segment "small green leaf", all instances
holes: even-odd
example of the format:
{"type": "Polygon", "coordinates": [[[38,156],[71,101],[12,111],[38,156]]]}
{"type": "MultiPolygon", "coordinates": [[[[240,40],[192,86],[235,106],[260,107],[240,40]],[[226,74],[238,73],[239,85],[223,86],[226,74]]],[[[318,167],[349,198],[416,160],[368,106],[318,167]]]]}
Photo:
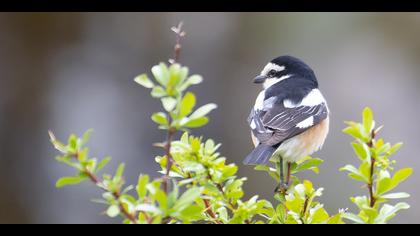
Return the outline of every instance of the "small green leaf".
{"type": "Polygon", "coordinates": [[[368,148],[366,144],[365,143],[361,143],[353,142],[352,145],[353,149],[355,153],[359,158],[359,159],[363,161],[368,159],[369,157],[370,159],[370,153],[368,148]]]}
{"type": "Polygon", "coordinates": [[[340,171],[347,171],[351,173],[352,175],[353,176],[357,178],[359,180],[363,180],[361,181],[367,182],[369,181],[368,178],[367,178],[361,173],[360,172],[358,169],[351,165],[346,165],[345,167],[341,168],[340,167],[340,171]]]}
{"type": "Polygon", "coordinates": [[[168,122],[166,114],[162,112],[157,112],[159,113],[154,113],[151,118],[154,122],[160,125],[166,126],[165,127],[169,125],[169,120],[168,122]]]}
{"type": "Polygon", "coordinates": [[[110,162],[111,158],[112,157],[107,156],[109,157],[105,157],[101,162],[100,161],[96,168],[95,172],[99,172],[101,170],[110,162]]]}
{"type": "Polygon", "coordinates": [[[121,163],[118,167],[117,169],[114,177],[119,178],[121,178],[123,174],[125,168],[125,164],[123,163],[121,163]]]}
{"type": "Polygon", "coordinates": [[[167,112],[169,112],[173,111],[177,104],[177,100],[175,98],[171,97],[165,97],[161,99],[162,104],[164,108],[167,112]]]}
{"type": "Polygon", "coordinates": [[[170,74],[169,75],[169,70],[165,63],[160,63],[159,65],[153,66],[151,71],[155,78],[161,85],[166,87],[168,83],[170,74]]]}
{"type": "Polygon", "coordinates": [[[371,133],[374,127],[373,115],[372,110],[368,107],[366,107],[363,112],[363,125],[366,133],[369,134],[371,133]]]}
{"type": "Polygon", "coordinates": [[[120,208],[116,205],[112,205],[107,209],[106,213],[109,217],[113,218],[119,215],[120,213],[120,208]]]}
{"type": "Polygon", "coordinates": [[[343,133],[345,133],[355,138],[360,140],[367,141],[367,140],[363,135],[361,131],[359,126],[350,126],[343,129],[343,133]]]}
{"type": "Polygon", "coordinates": [[[358,216],[352,213],[344,213],[342,217],[346,219],[350,220],[358,224],[365,224],[365,221],[358,216]]]}
{"type": "Polygon", "coordinates": [[[377,185],[376,190],[376,195],[380,196],[385,193],[391,190],[391,180],[389,172],[384,170],[381,170],[378,175],[377,185]]]}
{"type": "Polygon", "coordinates": [[[406,180],[408,177],[412,175],[413,171],[413,169],[411,168],[404,168],[406,169],[402,169],[396,172],[392,178],[391,182],[391,186],[390,190],[391,190],[396,187],[402,182],[406,180]]]}
{"type": "Polygon", "coordinates": [[[82,138],[81,141],[80,146],[83,147],[90,139],[91,135],[93,131],[93,129],[90,129],[88,130],[84,133],[82,138]]]}
{"type": "Polygon", "coordinates": [[[180,105],[181,105],[180,109],[179,118],[182,118],[190,114],[196,103],[196,99],[194,94],[190,92],[187,92],[185,96],[183,98],[180,105]]]}
{"type": "Polygon", "coordinates": [[[138,76],[134,79],[136,83],[139,83],[137,84],[141,85],[146,88],[152,88],[154,87],[154,83],[150,80],[146,74],[142,74],[138,76]]]}
{"type": "Polygon", "coordinates": [[[387,155],[391,155],[400,149],[403,144],[404,143],[399,142],[401,143],[398,143],[394,145],[388,150],[387,155]]]}
{"type": "Polygon", "coordinates": [[[149,213],[156,214],[156,215],[161,213],[161,210],[155,206],[150,204],[139,204],[136,208],[137,211],[149,213]]]}
{"type": "Polygon", "coordinates": [[[309,169],[313,169],[317,167],[324,162],[322,159],[316,158],[312,158],[300,164],[296,167],[292,173],[298,173],[309,169]]]}
{"type": "Polygon", "coordinates": [[[155,98],[159,98],[163,97],[167,95],[166,91],[160,86],[155,86],[152,90],[151,92],[151,96],[155,98]]]}
{"type": "Polygon", "coordinates": [[[183,127],[190,128],[196,128],[201,127],[205,125],[209,122],[209,119],[206,117],[201,117],[196,119],[190,120],[189,120],[184,124],[182,124],[183,127]]]}
{"type": "Polygon", "coordinates": [[[399,199],[408,198],[411,196],[407,193],[401,192],[399,193],[394,193],[382,195],[381,198],[386,199],[399,199]]]}
{"type": "Polygon", "coordinates": [[[192,85],[195,85],[200,84],[203,80],[202,76],[198,75],[194,75],[190,76],[187,80],[187,84],[188,83],[192,85]]]}
{"type": "Polygon", "coordinates": [[[199,108],[190,115],[192,116],[189,116],[189,119],[194,119],[206,116],[208,113],[217,108],[217,105],[212,103],[205,105],[199,108]]]}
{"type": "Polygon", "coordinates": [[[140,199],[142,199],[146,196],[147,192],[147,185],[149,182],[149,176],[147,175],[140,175],[138,181],[138,185],[137,183],[136,190],[138,195],[140,199]]]}
{"type": "Polygon", "coordinates": [[[203,188],[195,187],[188,189],[178,200],[175,204],[173,208],[174,211],[181,211],[187,207],[189,205],[193,203],[196,199],[200,197],[203,190],[203,188]]]}
{"type": "Polygon", "coordinates": [[[393,206],[386,204],[382,207],[375,221],[376,224],[384,224],[390,220],[400,211],[405,209],[409,209],[411,207],[406,203],[399,203],[394,206],[393,206]]]}
{"type": "Polygon", "coordinates": [[[57,188],[61,188],[67,185],[73,185],[81,183],[86,178],[76,177],[62,177],[56,182],[56,186],[57,188]]]}

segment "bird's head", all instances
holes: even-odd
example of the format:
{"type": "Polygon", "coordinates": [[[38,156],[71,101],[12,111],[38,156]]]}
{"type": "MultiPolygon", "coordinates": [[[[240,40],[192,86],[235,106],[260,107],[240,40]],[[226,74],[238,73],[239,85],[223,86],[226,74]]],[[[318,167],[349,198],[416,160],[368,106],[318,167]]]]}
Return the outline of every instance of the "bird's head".
{"type": "Polygon", "coordinates": [[[286,55],[278,57],[270,61],[264,68],[259,75],[254,78],[254,83],[262,84],[265,89],[284,80],[289,79],[297,78],[307,80],[310,82],[317,84],[317,80],[313,71],[309,66],[299,59],[291,56],[286,55]]]}

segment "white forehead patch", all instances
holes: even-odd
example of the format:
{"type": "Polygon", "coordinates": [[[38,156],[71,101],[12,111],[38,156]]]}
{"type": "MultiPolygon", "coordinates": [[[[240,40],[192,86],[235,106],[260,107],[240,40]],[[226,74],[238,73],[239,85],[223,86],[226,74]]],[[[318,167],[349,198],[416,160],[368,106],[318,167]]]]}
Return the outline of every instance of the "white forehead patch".
{"type": "Polygon", "coordinates": [[[272,70],[274,70],[278,72],[281,71],[282,71],[286,68],[284,66],[280,66],[270,62],[270,63],[267,64],[261,72],[261,75],[267,75],[268,72],[272,70]]]}

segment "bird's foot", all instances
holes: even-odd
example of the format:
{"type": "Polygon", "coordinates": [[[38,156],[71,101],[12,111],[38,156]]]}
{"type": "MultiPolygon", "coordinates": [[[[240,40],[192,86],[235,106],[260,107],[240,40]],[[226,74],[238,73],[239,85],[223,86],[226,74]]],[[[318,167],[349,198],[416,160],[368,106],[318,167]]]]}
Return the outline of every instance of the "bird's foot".
{"type": "Polygon", "coordinates": [[[282,183],[280,183],[275,189],[275,193],[279,193],[286,194],[290,187],[290,184],[282,183]]]}

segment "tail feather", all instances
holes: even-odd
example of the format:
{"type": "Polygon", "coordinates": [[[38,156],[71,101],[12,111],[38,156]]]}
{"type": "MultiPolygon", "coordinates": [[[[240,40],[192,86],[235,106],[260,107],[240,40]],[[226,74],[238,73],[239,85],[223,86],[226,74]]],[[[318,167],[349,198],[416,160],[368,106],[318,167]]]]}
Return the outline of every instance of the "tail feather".
{"type": "Polygon", "coordinates": [[[246,165],[262,165],[267,164],[272,156],[276,149],[274,147],[262,144],[260,144],[247,156],[243,162],[246,165]]]}

